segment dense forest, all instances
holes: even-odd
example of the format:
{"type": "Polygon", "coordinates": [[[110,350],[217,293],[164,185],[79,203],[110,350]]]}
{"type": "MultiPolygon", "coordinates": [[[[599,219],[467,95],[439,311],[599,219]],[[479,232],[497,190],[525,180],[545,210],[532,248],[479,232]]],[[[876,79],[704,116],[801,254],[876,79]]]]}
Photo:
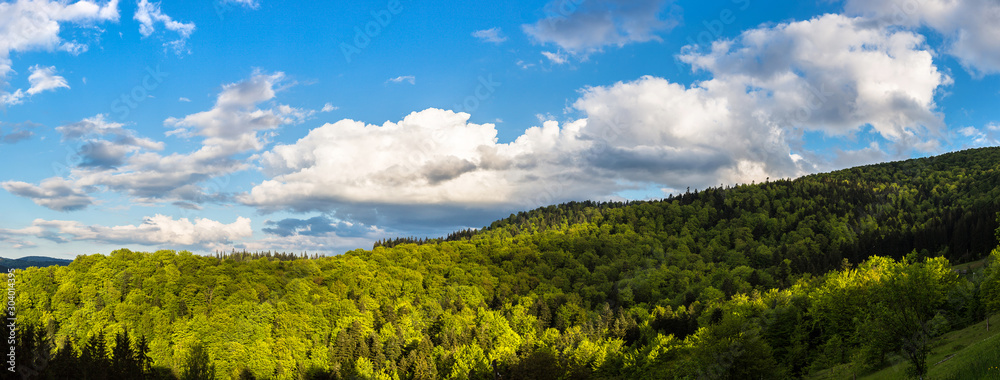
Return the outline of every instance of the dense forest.
{"type": "Polygon", "coordinates": [[[464,230],[440,239],[394,239],[332,258],[240,253],[211,256],[169,251],[143,253],[122,249],[106,255],[79,256],[68,266],[17,270],[18,371],[41,379],[81,378],[438,379],[796,378],[847,362],[860,374],[884,366],[892,356],[905,358],[915,376],[926,372],[929,340],[1000,311],[1000,228],[1000,149],[988,148],[762,183],[691,191],[662,200],[621,203],[575,202],[518,213],[478,230],[464,230]],[[951,264],[987,259],[986,267],[967,273],[953,271],[951,264]]]}

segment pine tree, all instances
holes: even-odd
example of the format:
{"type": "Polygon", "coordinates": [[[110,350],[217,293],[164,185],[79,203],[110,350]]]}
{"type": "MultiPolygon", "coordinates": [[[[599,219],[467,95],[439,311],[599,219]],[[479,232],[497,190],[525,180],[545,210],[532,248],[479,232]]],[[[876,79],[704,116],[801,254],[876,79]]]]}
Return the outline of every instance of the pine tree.
{"type": "Polygon", "coordinates": [[[104,331],[94,335],[92,335],[83,349],[80,358],[80,365],[82,374],[84,379],[105,379],[109,378],[108,370],[110,366],[104,331]]]}
{"type": "Polygon", "coordinates": [[[193,347],[188,355],[181,378],[181,380],[215,380],[215,366],[213,365],[207,351],[201,342],[193,347]]]}
{"type": "Polygon", "coordinates": [[[137,379],[142,377],[142,370],[138,359],[135,350],[133,350],[127,330],[126,330],[115,335],[115,345],[112,351],[112,375],[122,378],[137,379]]]}
{"type": "Polygon", "coordinates": [[[144,376],[150,373],[152,365],[152,360],[149,355],[149,346],[148,341],[145,336],[140,336],[140,337],[136,344],[135,355],[137,365],[139,370],[144,376]]]}

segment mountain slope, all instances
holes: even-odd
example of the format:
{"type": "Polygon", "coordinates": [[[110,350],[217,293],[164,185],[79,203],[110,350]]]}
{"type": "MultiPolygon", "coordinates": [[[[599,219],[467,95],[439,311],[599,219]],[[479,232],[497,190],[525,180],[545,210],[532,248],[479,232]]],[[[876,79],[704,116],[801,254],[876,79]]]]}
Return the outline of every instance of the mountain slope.
{"type": "Polygon", "coordinates": [[[245,371],[261,378],[492,378],[498,373],[504,378],[791,378],[851,360],[876,369],[892,353],[910,347],[893,338],[908,330],[892,330],[890,326],[924,326],[933,320],[936,334],[947,326],[960,327],[978,321],[992,304],[987,297],[993,280],[971,281],[952,272],[946,257],[958,262],[984,258],[997,244],[994,233],[1000,193],[1000,149],[963,151],[934,158],[868,166],[796,179],[692,192],[662,201],[623,204],[579,202],[519,213],[479,231],[454,235],[451,241],[381,246],[333,257],[284,261],[238,254],[217,258],[165,251],[144,254],[121,249],[109,255],[80,256],[69,266],[21,270],[18,304],[25,321],[38,321],[58,344],[93,347],[103,338],[109,348],[120,331],[150,339],[148,353],[155,366],[179,372],[196,353],[206,352],[222,378],[234,377],[245,371]],[[914,320],[892,322],[895,315],[911,315],[914,320]]]}

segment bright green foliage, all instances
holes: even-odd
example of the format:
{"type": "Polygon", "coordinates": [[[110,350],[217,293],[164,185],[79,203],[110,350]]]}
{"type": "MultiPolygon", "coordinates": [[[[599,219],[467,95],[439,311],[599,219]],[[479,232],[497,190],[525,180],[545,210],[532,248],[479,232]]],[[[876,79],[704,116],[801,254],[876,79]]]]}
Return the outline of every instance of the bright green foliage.
{"type": "Polygon", "coordinates": [[[869,366],[881,365],[889,355],[907,355],[920,373],[928,337],[950,327],[961,327],[982,317],[982,304],[993,308],[999,291],[996,263],[979,286],[953,273],[948,262],[983,258],[997,243],[994,236],[1000,191],[1000,149],[985,149],[941,157],[857,168],[828,174],[683,194],[663,201],[626,203],[573,203],[520,213],[481,230],[417,244],[390,241],[335,257],[306,258],[238,253],[208,257],[170,251],[147,253],[119,250],[107,255],[80,256],[69,266],[19,270],[21,317],[46,327],[46,338],[61,345],[55,357],[80,346],[76,366],[94,374],[128,368],[192,378],[384,378],[389,379],[602,378],[792,378],[848,361],[869,366]]]}
{"type": "Polygon", "coordinates": [[[994,250],[989,260],[990,264],[987,267],[983,275],[983,279],[980,288],[980,298],[986,310],[987,314],[991,314],[1000,312],[1000,249],[994,250]]]}

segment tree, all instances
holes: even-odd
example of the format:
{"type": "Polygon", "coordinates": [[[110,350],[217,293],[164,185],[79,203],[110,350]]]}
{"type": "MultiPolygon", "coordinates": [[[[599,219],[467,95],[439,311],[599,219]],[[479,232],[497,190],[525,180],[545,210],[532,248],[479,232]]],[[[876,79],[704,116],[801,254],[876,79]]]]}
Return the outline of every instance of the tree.
{"type": "Polygon", "coordinates": [[[150,350],[148,342],[145,336],[141,336],[136,344],[135,356],[139,371],[144,375],[149,374],[152,366],[152,360],[149,356],[149,350],[150,350]]]}
{"type": "Polygon", "coordinates": [[[81,371],[84,379],[104,379],[108,378],[110,365],[106,343],[105,335],[102,331],[97,334],[91,336],[84,347],[80,356],[81,371]]]}
{"type": "Polygon", "coordinates": [[[937,315],[937,309],[945,302],[947,295],[959,280],[945,258],[932,258],[925,262],[907,265],[906,261],[891,266],[887,280],[879,287],[875,289],[875,304],[868,310],[865,330],[872,334],[867,338],[869,346],[876,345],[882,352],[899,350],[911,365],[910,370],[914,376],[921,377],[926,374],[928,369],[926,358],[930,351],[929,342],[935,334],[932,321],[937,315]]]}
{"type": "Polygon", "coordinates": [[[215,380],[215,367],[212,363],[208,353],[201,342],[192,347],[189,353],[182,373],[181,380],[215,380]]]}
{"type": "Polygon", "coordinates": [[[115,345],[112,351],[111,367],[113,375],[123,378],[136,379],[143,377],[143,373],[140,362],[137,357],[135,350],[133,350],[127,329],[115,335],[115,345]]]}
{"type": "Polygon", "coordinates": [[[62,346],[58,351],[55,356],[49,371],[52,377],[58,379],[68,379],[80,375],[81,365],[80,361],[75,352],[72,342],[69,338],[64,338],[62,346]]]}
{"type": "Polygon", "coordinates": [[[989,329],[990,317],[994,314],[1000,312],[1000,248],[994,250],[992,254],[988,260],[989,264],[984,272],[983,279],[981,283],[979,292],[982,305],[985,309],[987,321],[987,329],[989,329]]]}

